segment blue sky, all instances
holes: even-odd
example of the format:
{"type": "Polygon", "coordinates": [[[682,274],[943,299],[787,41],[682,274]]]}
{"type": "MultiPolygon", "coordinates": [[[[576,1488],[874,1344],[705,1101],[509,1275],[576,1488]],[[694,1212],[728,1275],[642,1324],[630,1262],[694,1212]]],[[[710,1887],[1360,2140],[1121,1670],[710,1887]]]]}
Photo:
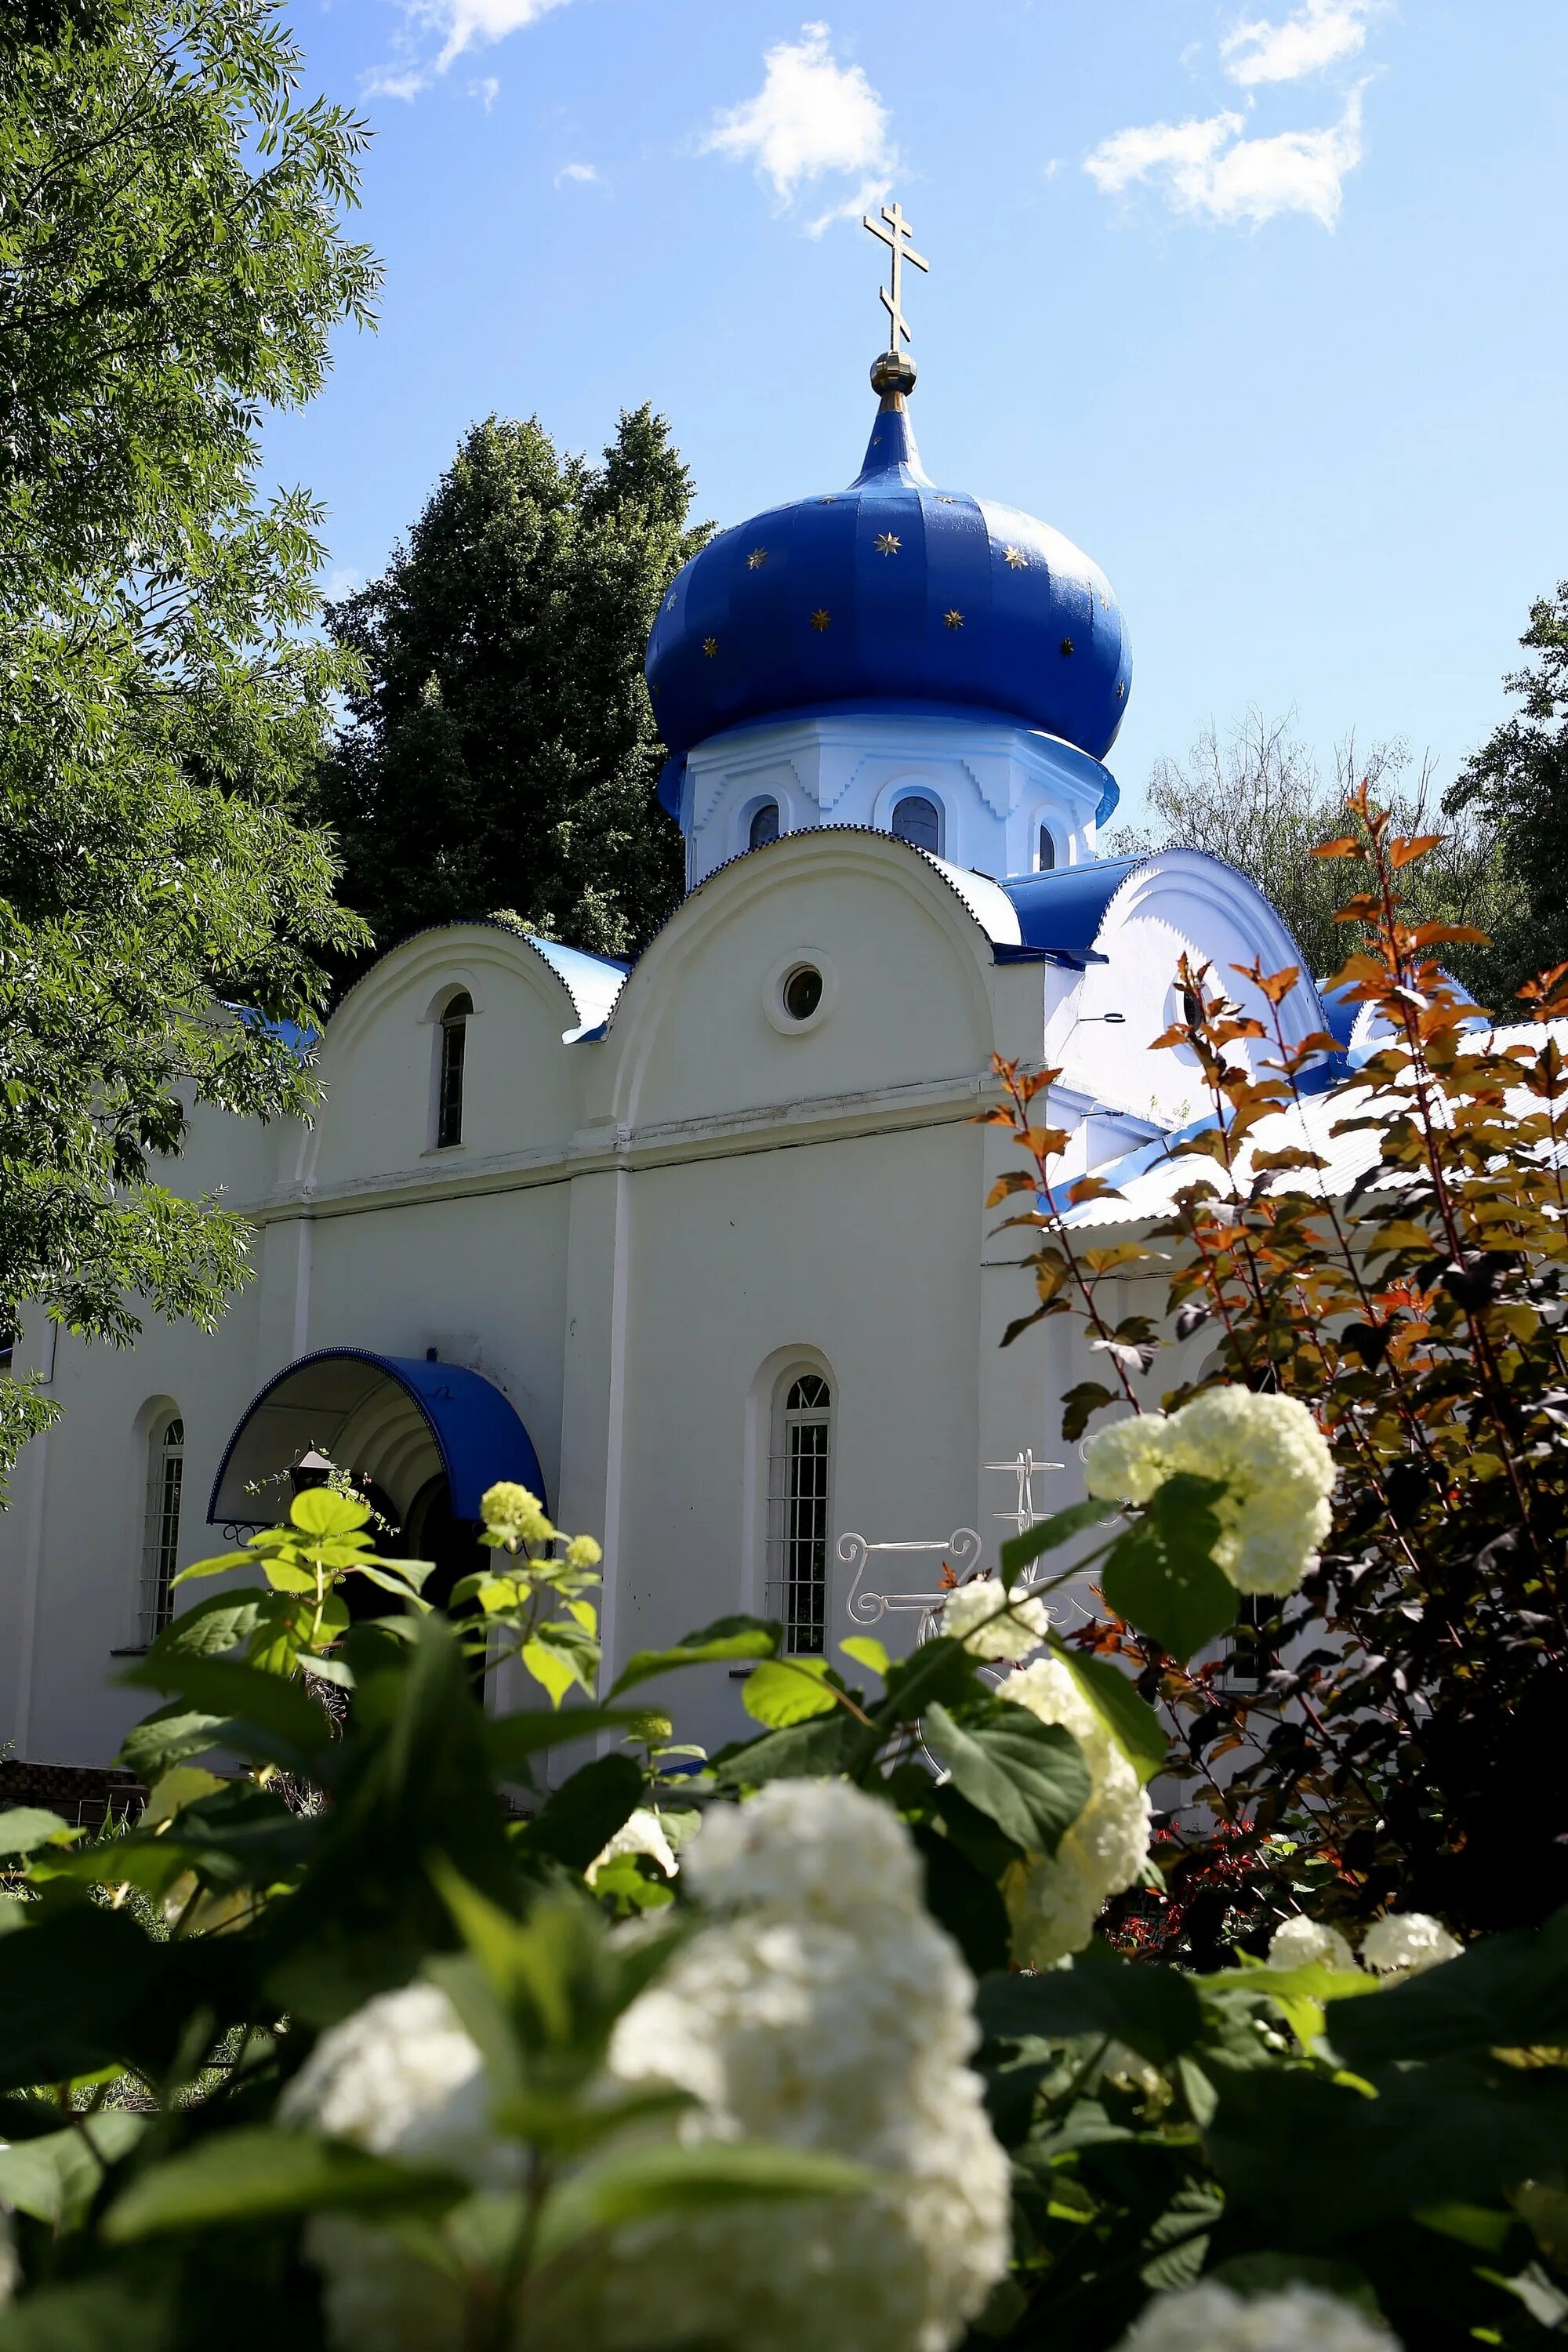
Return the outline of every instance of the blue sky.
{"type": "Polygon", "coordinates": [[[1325,749],[1348,728],[1432,747],[1444,777],[1497,719],[1530,600],[1568,573],[1564,139],[1568,127],[1568,10],[1560,0],[854,0],[818,20],[752,0],[293,0],[312,85],[362,104],[374,129],[362,219],[387,267],[381,332],[343,338],[325,396],[269,429],[268,467],[325,499],[337,584],[374,573],[476,417],[535,413],[562,444],[596,450],[622,406],[654,400],[698,478],[699,512],[725,521],[852,477],[869,425],[866,368],[884,340],[879,248],[858,225],[863,208],[897,193],[933,267],[906,299],[921,379],[913,409],[927,468],[942,482],[1021,504],[1068,531],[1109,572],[1133,632],[1133,694],[1111,762],[1134,806],[1152,760],[1257,702],[1325,749]]]}

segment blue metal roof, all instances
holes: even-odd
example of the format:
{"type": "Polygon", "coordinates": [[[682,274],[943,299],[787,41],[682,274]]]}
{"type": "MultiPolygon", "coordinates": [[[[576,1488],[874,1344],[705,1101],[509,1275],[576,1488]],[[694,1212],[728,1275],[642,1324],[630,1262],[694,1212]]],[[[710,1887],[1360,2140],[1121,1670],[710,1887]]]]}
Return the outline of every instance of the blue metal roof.
{"type": "Polygon", "coordinates": [[[1040,728],[1099,759],[1110,749],[1125,709],[1131,666],[1122,615],[1104,574],[1059,532],[1017,509],[934,488],[921,467],[905,406],[891,394],[877,415],[862,471],[847,490],[782,505],[717,536],[683,568],[667,594],[648,640],[647,671],[661,735],[675,756],[745,719],[823,705],[860,707],[885,699],[977,709],[1040,728]]]}
{"type": "Polygon", "coordinates": [[[1129,876],[1149,861],[1141,856],[1118,859],[1096,859],[1076,866],[1002,878],[1000,884],[1017,913],[1023,943],[1028,947],[1080,961],[1105,961],[1093,947],[1110,900],[1129,876]]]}
{"type": "Polygon", "coordinates": [[[240,1515],[220,1508],[220,1496],[232,1457],[251,1422],[287,1385],[310,1368],[337,1362],[360,1363],[395,1381],[418,1408],[431,1433],[447,1480],[453,1517],[476,1523],[480,1517],[480,1497],[489,1486],[502,1480],[520,1483],[543,1500],[546,1492],[535,1447],[510,1400],[491,1382],[468,1368],[438,1360],[396,1358],[353,1347],[315,1350],[285,1367],[259,1391],[237,1425],[217,1468],[209,1500],[209,1524],[240,1515]]]}

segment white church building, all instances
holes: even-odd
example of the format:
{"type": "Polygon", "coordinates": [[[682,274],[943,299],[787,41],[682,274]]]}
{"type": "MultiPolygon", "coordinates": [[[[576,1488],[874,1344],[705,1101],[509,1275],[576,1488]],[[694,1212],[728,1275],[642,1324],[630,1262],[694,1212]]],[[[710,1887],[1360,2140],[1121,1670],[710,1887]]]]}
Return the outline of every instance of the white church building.
{"type": "MultiPolygon", "coordinates": [[[[0,1527],[0,1752],[47,1764],[104,1766],[146,1699],[115,1685],[116,1654],[142,1647],[167,1617],[174,1570],[285,1513],[290,1468],[311,1450],[349,1469],[397,1528],[384,1548],[437,1559],[447,1578],[470,1565],[479,1494],[502,1476],[538,1487],[558,1525],[602,1540],[609,1660],[741,1610],[782,1617],[795,1648],[816,1652],[870,1622],[896,1651],[913,1638],[919,1615],[885,1603],[931,1588],[944,1558],[969,1567],[1018,1523],[1017,1458],[1033,1459],[1037,1512],[1075,1498],[1079,1468],[1058,1438],[1059,1394],[1097,1367],[1066,1317],[999,1347],[1034,1291],[984,1199],[1009,1149],[973,1116],[994,1097],[993,1055],[1061,1067],[1049,1113],[1073,1134],[1067,1173],[1107,1167],[1193,1117],[1197,1073],[1147,1043],[1173,1018],[1177,957],[1206,959],[1244,998],[1233,965],[1301,961],[1277,912],[1239,873],[1195,852],[1103,860],[1096,844],[1118,795],[1106,762],[1125,709],[1131,667],[1121,610],[1099,568],[1043,521],[927,478],[909,422],[913,370],[894,340],[862,468],[850,486],[771,510],[718,534],[675,580],[649,639],[647,676],[669,761],[660,792],[686,837],[686,898],[631,970],[484,920],[425,930],[392,948],[339,1003],[318,1046],[325,1097],[312,1125],[249,1126],[204,1111],[168,1180],[195,1194],[216,1188],[252,1222],[255,1275],[214,1334],[151,1323],[132,1350],[86,1346],[31,1317],[15,1362],[44,1369],[63,1416],[25,1451],[0,1527]]],[[[686,1678],[682,1733],[714,1743],[741,1728],[738,1687],[717,1667],[686,1678]]],[[[1330,1019],[1306,986],[1287,1000],[1299,1035],[1330,1019]]]]}

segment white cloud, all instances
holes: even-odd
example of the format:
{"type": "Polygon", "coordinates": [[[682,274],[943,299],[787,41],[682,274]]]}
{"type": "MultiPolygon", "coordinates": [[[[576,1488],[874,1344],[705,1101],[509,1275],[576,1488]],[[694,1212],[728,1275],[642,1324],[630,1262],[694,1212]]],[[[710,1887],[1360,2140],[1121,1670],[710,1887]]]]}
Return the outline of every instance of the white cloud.
{"type": "Polygon", "coordinates": [[[554,185],[559,188],[563,183],[597,184],[600,180],[600,174],[595,164],[574,162],[563,166],[554,174],[554,185]]]}
{"type": "Polygon", "coordinates": [[[1230,111],[1174,125],[1163,123],[1123,130],[1100,143],[1083,166],[1104,194],[1118,194],[1138,182],[1158,188],[1174,211],[1225,224],[1259,226],[1284,212],[1305,212],[1331,231],[1339,220],[1344,176],[1361,162],[1363,153],[1361,95],[1352,91],[1338,124],[1319,130],[1247,139],[1244,117],[1230,111]]]}
{"type": "Polygon", "coordinates": [[[898,158],[890,139],[889,112],[859,65],[839,66],[832,55],[828,26],[821,22],[805,24],[798,41],[779,43],[764,53],[764,82],[755,96],[719,114],[701,148],[733,161],[749,161],[770,184],[781,207],[791,205],[801,188],[831,175],[854,174],[861,181],[856,190],[809,225],[817,234],[837,217],[858,214],[885,194],[898,158]]]}
{"type": "Polygon", "coordinates": [[[470,82],[468,86],[468,95],[481,98],[487,114],[491,110],[499,94],[500,84],[498,76],[486,76],[470,82]]]}
{"type": "MultiPolygon", "coordinates": [[[[469,48],[500,41],[536,21],[566,0],[402,0],[405,26],[394,44],[398,54],[392,64],[374,69],[363,78],[366,93],[411,100],[469,48]]],[[[491,76],[469,85],[470,93],[484,96],[487,112],[500,86],[491,76]]]]}
{"type": "Polygon", "coordinates": [[[1361,53],[1366,38],[1366,19],[1374,0],[1307,0],[1279,26],[1264,19],[1240,21],[1219,46],[1226,74],[1242,87],[1293,81],[1361,53]]]}

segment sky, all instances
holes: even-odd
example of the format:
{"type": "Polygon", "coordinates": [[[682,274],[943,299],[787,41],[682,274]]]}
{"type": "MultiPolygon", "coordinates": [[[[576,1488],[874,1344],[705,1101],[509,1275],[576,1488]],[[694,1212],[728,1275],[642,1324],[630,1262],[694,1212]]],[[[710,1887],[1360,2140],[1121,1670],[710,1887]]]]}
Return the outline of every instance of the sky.
{"type": "Polygon", "coordinates": [[[938,482],[1022,506],[1066,531],[1110,574],[1132,634],[1133,689],[1111,764],[1134,814],[1152,762],[1256,707],[1295,722],[1325,762],[1336,740],[1405,737],[1447,777],[1500,719],[1531,602],[1568,573],[1568,311],[1561,158],[1568,125],[1568,8],[1556,0],[838,0],[826,18],[751,0],[289,0],[309,87],[359,108],[373,129],[359,224],[386,268],[378,332],[343,331],[326,393],[268,428],[268,470],[326,501],[333,591],[374,577],[477,418],[535,415],[563,446],[598,451],[623,408],[654,401],[696,475],[698,513],[729,524],[782,499],[842,487],[858,469],[873,407],[866,370],[884,342],[883,261],[860,216],[897,195],[931,271],[906,278],[921,456],[938,482]]]}

